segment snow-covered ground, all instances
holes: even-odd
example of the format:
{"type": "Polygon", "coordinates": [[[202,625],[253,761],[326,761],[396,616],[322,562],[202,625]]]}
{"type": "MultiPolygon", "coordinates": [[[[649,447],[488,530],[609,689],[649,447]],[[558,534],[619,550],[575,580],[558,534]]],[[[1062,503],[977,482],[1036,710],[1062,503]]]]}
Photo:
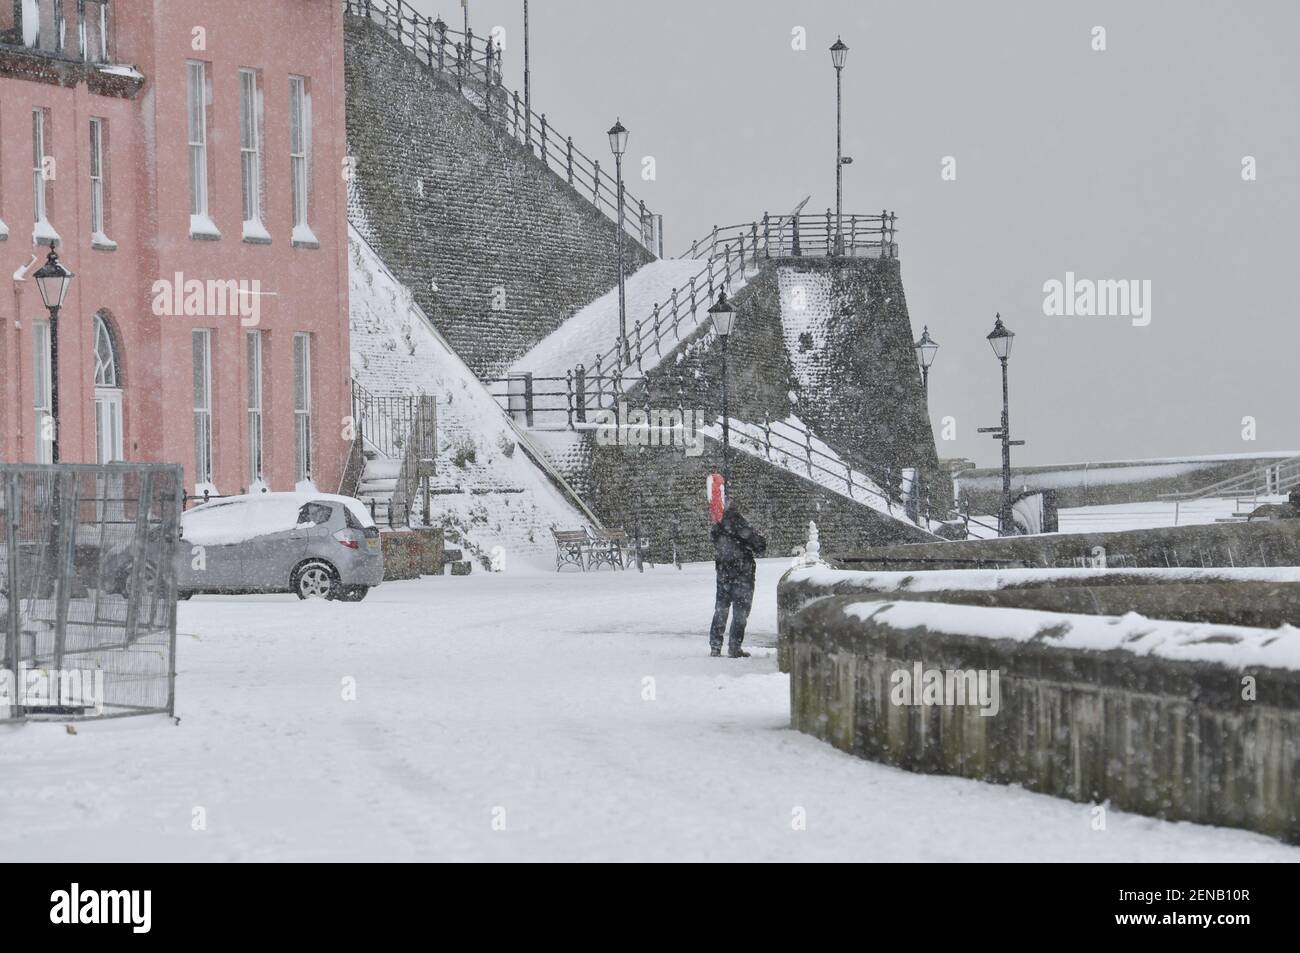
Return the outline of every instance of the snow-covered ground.
{"type": "MultiPolygon", "coordinates": [[[[78,726],[74,736],[57,723],[0,728],[0,855],[8,860],[645,859],[1233,861],[1300,860],[1300,851],[1263,836],[1109,812],[1106,831],[1092,830],[1090,807],[1009,787],[910,773],[859,759],[789,729],[789,687],[769,648],[746,660],[708,658],[705,632],[713,601],[711,565],[621,573],[510,572],[385,584],[361,604],[299,602],[291,597],[199,597],[180,606],[178,727],[160,716],[78,726]],[[806,830],[793,830],[792,816],[806,812],[806,830]]],[[[770,646],[776,633],[774,588],[788,561],[762,562],[750,641],[770,646]]]]}

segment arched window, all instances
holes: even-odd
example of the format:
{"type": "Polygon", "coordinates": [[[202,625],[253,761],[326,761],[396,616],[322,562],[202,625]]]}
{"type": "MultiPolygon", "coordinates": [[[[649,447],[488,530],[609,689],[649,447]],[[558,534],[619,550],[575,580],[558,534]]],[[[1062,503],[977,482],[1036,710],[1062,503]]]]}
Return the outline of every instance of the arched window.
{"type": "Polygon", "coordinates": [[[116,349],[111,332],[102,314],[96,314],[94,319],[95,335],[95,386],[100,387],[119,387],[119,372],[116,349]]]}
{"type": "Polygon", "coordinates": [[[98,463],[102,463],[124,460],[123,433],[123,408],[120,364],[116,344],[107,320],[101,312],[94,316],[94,349],[95,419],[98,463]]]}

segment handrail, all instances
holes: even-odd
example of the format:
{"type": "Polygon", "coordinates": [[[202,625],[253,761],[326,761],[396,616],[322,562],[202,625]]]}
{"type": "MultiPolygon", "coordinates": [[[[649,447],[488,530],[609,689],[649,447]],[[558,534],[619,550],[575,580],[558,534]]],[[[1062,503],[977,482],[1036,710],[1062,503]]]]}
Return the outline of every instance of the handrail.
{"type": "Polygon", "coordinates": [[[739,242],[752,245],[752,253],[756,258],[761,243],[764,258],[777,257],[807,257],[813,255],[856,257],[858,251],[878,251],[878,257],[889,258],[897,257],[897,214],[883,209],[879,215],[850,214],[842,218],[843,250],[836,252],[836,216],[828,207],[824,214],[798,214],[773,216],[766,211],[760,220],[724,226],[713,226],[708,234],[691,242],[689,253],[681,257],[700,257],[700,248],[708,246],[710,255],[714,255],[719,242],[739,242]]]}
{"type": "MultiPolygon", "coordinates": [[[[671,334],[674,345],[682,339],[682,323],[689,317],[687,333],[695,331],[702,322],[698,313],[713,302],[717,290],[745,277],[748,269],[756,270],[773,257],[801,257],[806,253],[832,255],[836,249],[830,209],[820,225],[821,216],[798,215],[773,216],[765,212],[762,218],[742,225],[715,227],[706,240],[692,243],[692,257],[700,257],[701,246],[708,243],[704,267],[682,288],[673,287],[669,301],[655,303],[650,313],[631,321],[626,341],[617,341],[606,350],[597,354],[591,365],[598,377],[609,371],[624,373],[634,364],[639,372],[652,348],[657,358],[663,356],[665,343],[671,334]]],[[[857,252],[875,250],[881,258],[894,258],[897,254],[895,213],[884,211],[879,216],[852,214],[847,219],[853,228],[845,230],[844,244],[845,256],[857,257],[857,252]]]]}
{"type": "Polygon", "coordinates": [[[493,123],[535,154],[554,175],[566,181],[574,190],[622,228],[647,251],[658,258],[659,218],[623,185],[623,218],[619,222],[618,182],[612,174],[574,145],[572,137],[558,133],[543,114],[527,108],[518,92],[507,89],[502,82],[502,52],[498,44],[449,27],[413,10],[407,0],[343,0],[346,13],[375,23],[412,52],[418,62],[430,69],[453,78],[462,94],[477,107],[486,120],[493,123]]]}
{"type": "Polygon", "coordinates": [[[1245,489],[1253,490],[1262,486],[1265,490],[1271,485],[1283,482],[1280,476],[1284,469],[1290,471],[1300,481],[1300,456],[1283,459],[1276,463],[1261,467],[1254,467],[1244,473],[1229,477],[1194,490],[1158,494],[1156,498],[1180,501],[1194,501],[1213,496],[1233,495],[1232,491],[1245,489]],[[1270,469],[1279,475],[1279,479],[1270,481],[1267,474],[1270,469]]]}

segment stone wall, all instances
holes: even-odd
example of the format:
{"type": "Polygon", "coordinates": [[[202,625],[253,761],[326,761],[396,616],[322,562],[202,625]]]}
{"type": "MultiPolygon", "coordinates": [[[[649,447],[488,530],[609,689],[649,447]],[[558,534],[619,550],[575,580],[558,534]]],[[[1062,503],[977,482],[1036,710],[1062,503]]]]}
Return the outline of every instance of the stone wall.
{"type": "Polygon", "coordinates": [[[1208,524],[1095,533],[1061,533],[979,540],[932,542],[914,545],[881,547],[857,552],[837,551],[832,561],[844,568],[936,569],[941,568],[965,568],[983,560],[1023,566],[1052,566],[1084,565],[1104,555],[1106,564],[1113,567],[1255,567],[1300,566],[1300,519],[1208,524]]]}
{"type": "MultiPolygon", "coordinates": [[[[374,24],[348,18],[345,53],[349,154],[356,162],[351,186],[350,217],[464,360],[480,377],[494,375],[579,309],[617,284],[615,224],[497,125],[492,124],[451,85],[423,65],[374,24]]],[[[630,237],[624,242],[629,272],[652,258],[630,237]]]]}
{"type": "MultiPolygon", "coordinates": [[[[912,345],[912,333],[897,259],[774,258],[734,298],[738,323],[728,345],[730,416],[757,423],[794,416],[845,459],[897,475],[902,467],[921,467],[936,500],[951,499],[951,488],[939,474],[932,430],[912,345]]],[[[720,342],[706,325],[685,341],[678,354],[647,374],[650,404],[680,399],[687,408],[703,409],[710,420],[721,412],[720,342]]]]}
{"type": "MultiPolygon", "coordinates": [[[[861,597],[832,595],[782,619],[783,635],[793,642],[791,697],[792,726],[856,755],[912,770],[1022,786],[1030,790],[1168,819],[1248,828],[1300,844],[1300,672],[1163,658],[1121,650],[1097,651],[1053,645],[1050,637],[1029,642],[973,636],[924,625],[900,629],[843,611],[861,597]],[[894,705],[890,692],[897,672],[912,672],[997,671],[999,709],[990,717],[971,704],[894,705]],[[1259,695],[1243,699],[1244,675],[1253,676],[1259,695]]],[[[1006,610],[965,608],[963,618],[1006,610]]]]}
{"type": "MultiPolygon", "coordinates": [[[[1012,467],[1012,489],[1055,489],[1059,508],[1155,501],[1163,494],[1195,491],[1219,481],[1261,470],[1285,460],[1285,456],[1264,454],[1254,457],[1238,457],[1230,459],[1198,458],[1085,463],[1017,468],[1012,467]]],[[[956,479],[959,496],[973,513],[996,513],[1000,505],[1002,485],[1001,470],[994,468],[972,468],[963,470],[956,479]]]]}
{"type": "MultiPolygon", "coordinates": [[[[591,431],[581,434],[581,447],[569,450],[568,465],[582,468],[575,487],[605,525],[625,528],[631,536],[639,519],[642,537],[649,537],[653,559],[664,563],[672,558],[674,537],[680,560],[712,560],[706,490],[708,476],[720,467],[720,444],[707,439],[702,455],[690,458],[674,448],[634,448],[598,445],[591,431]]],[[[747,520],[768,538],[768,556],[788,556],[807,540],[809,520],[817,522],[824,551],[849,551],[863,546],[927,538],[920,530],[754,456],[736,451],[732,458],[731,499],[738,502],[747,520]]]]}

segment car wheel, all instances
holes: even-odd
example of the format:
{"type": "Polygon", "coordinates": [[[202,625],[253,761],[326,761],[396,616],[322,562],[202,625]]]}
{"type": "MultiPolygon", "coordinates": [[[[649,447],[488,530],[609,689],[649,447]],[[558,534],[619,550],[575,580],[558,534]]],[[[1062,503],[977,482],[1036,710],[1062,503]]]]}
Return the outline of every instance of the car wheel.
{"type": "Polygon", "coordinates": [[[336,572],[332,566],[322,561],[309,561],[296,568],[291,581],[292,589],[300,599],[318,598],[333,599],[337,596],[339,588],[336,572]]]}
{"type": "Polygon", "coordinates": [[[368,593],[370,587],[366,586],[348,586],[341,588],[337,597],[339,601],[348,602],[359,602],[363,600],[368,593]]]}

